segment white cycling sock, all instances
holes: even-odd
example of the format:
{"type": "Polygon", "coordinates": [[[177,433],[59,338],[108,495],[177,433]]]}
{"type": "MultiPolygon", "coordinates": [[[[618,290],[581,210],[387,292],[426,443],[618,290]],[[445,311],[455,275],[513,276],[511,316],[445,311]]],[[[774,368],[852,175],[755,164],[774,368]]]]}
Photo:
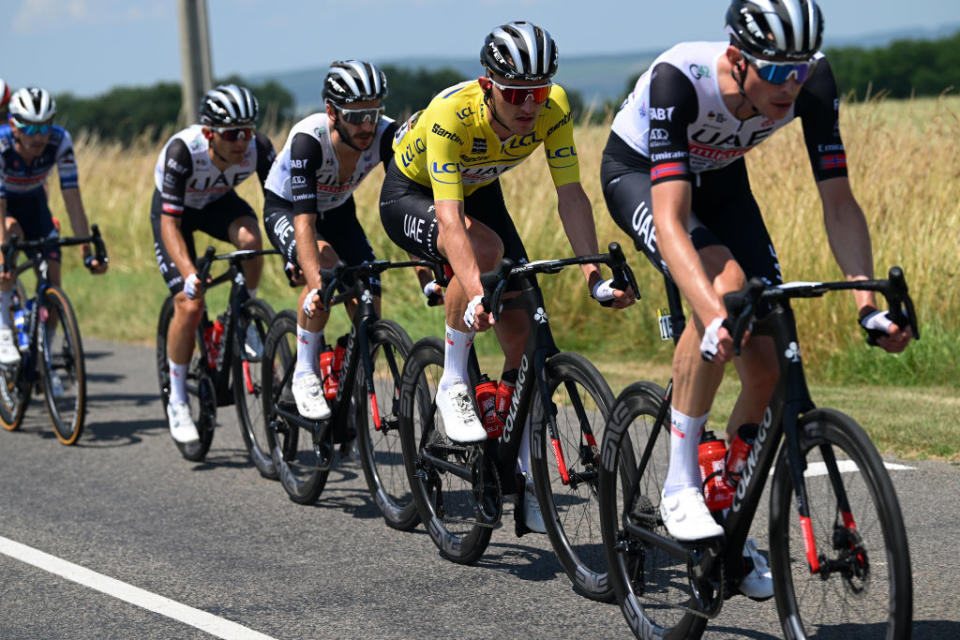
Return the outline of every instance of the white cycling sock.
{"type": "Polygon", "coordinates": [[[7,329],[11,328],[10,307],[13,293],[13,289],[9,291],[0,291],[0,328],[7,329]]]}
{"type": "Polygon", "coordinates": [[[179,404],[188,402],[188,395],[186,389],[186,380],[189,363],[183,364],[177,364],[168,359],[170,374],[170,383],[169,404],[179,404]]]}
{"type": "Polygon", "coordinates": [[[700,488],[701,484],[698,460],[698,449],[700,436],[710,412],[698,417],[691,417],[684,414],[671,407],[671,422],[670,455],[667,477],[664,483],[664,496],[670,496],[685,488],[694,487],[700,488]]]}
{"type": "Polygon", "coordinates": [[[465,381],[469,379],[467,368],[470,348],[474,338],[474,332],[461,332],[446,325],[446,332],[444,364],[444,371],[438,384],[438,390],[445,389],[457,381],[465,381]]]}
{"type": "Polygon", "coordinates": [[[309,373],[317,373],[319,365],[318,360],[318,351],[320,346],[323,341],[323,331],[313,332],[307,330],[297,325],[297,361],[294,373],[294,379],[301,377],[309,373]]]}

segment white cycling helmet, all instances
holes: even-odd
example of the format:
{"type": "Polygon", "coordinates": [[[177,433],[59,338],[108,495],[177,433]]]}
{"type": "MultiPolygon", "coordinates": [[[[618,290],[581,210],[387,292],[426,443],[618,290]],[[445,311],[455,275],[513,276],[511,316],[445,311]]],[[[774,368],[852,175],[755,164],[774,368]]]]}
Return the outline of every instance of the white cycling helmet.
{"type": "Polygon", "coordinates": [[[200,107],[200,122],[204,125],[226,127],[252,125],[256,122],[259,114],[259,105],[257,99],[249,89],[235,84],[220,85],[209,91],[203,96],[200,107]]]}
{"type": "Polygon", "coordinates": [[[375,65],[369,62],[358,60],[341,60],[332,63],[325,78],[322,95],[324,99],[337,105],[343,105],[358,102],[384,99],[387,94],[387,83],[385,74],[375,65]]]}
{"type": "Polygon", "coordinates": [[[36,124],[48,122],[53,118],[56,112],[56,104],[52,95],[44,89],[33,87],[19,89],[12,95],[9,105],[9,112],[17,121],[27,124],[36,124]]]}

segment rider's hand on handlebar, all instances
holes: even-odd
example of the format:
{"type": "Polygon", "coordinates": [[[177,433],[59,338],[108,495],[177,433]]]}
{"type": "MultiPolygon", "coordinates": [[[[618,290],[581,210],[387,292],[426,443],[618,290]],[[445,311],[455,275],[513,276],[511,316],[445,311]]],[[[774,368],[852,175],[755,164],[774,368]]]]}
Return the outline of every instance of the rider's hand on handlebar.
{"type": "MultiPolygon", "coordinates": [[[[726,318],[717,317],[706,327],[700,346],[701,355],[704,360],[716,364],[724,364],[732,360],[734,356],[734,343],[726,318]]],[[[745,333],[743,341],[745,343],[748,337],[745,333]]]]}
{"type": "Polygon", "coordinates": [[[590,295],[596,300],[602,304],[606,303],[615,308],[624,308],[633,304],[636,300],[635,294],[633,290],[629,285],[623,290],[614,288],[612,279],[598,281],[594,286],[590,295]]]}
{"type": "Polygon", "coordinates": [[[322,301],[320,295],[320,289],[316,288],[312,288],[308,293],[303,302],[302,309],[308,318],[312,318],[316,313],[322,309],[322,301]]]}
{"type": "Polygon", "coordinates": [[[442,306],[445,300],[443,287],[438,284],[436,280],[431,280],[423,286],[423,292],[427,299],[428,306],[442,306]]]}
{"type": "Polygon", "coordinates": [[[483,295],[476,295],[468,304],[463,317],[463,320],[468,329],[472,331],[485,331],[495,324],[493,314],[487,311],[482,303],[483,295]]]}
{"type": "Polygon", "coordinates": [[[108,268],[108,263],[106,262],[101,263],[97,258],[91,255],[89,255],[84,257],[84,266],[93,274],[102,274],[106,272],[108,268]]]}
{"type": "Polygon", "coordinates": [[[893,322],[888,311],[879,311],[868,306],[861,310],[859,323],[872,339],[870,343],[883,349],[889,353],[900,353],[906,348],[913,335],[910,326],[903,328],[893,322]]]}
{"type": "Polygon", "coordinates": [[[195,272],[190,274],[185,278],[183,290],[184,294],[191,300],[195,299],[203,292],[203,287],[198,274],[195,272]]]}

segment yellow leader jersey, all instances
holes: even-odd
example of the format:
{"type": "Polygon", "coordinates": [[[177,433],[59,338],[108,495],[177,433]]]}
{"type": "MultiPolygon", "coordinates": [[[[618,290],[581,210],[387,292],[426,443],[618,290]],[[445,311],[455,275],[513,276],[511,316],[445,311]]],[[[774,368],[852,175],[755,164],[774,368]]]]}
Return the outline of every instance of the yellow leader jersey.
{"type": "Polygon", "coordinates": [[[505,172],[521,163],[543,142],[553,182],[557,187],[579,181],[579,164],[573,137],[573,123],[565,91],[558,84],[553,86],[532,132],[501,141],[490,125],[481,87],[476,80],[455,85],[439,93],[424,110],[413,115],[397,132],[394,139],[395,161],[402,173],[419,184],[431,187],[435,200],[461,200],[481,187],[492,182],[505,172]]]}

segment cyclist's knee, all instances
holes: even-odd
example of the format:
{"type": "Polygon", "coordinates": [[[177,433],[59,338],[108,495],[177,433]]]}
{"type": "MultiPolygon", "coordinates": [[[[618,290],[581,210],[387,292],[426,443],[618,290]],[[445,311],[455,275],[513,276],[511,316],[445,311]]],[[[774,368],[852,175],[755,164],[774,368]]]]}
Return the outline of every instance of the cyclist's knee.
{"type": "Polygon", "coordinates": [[[194,320],[198,322],[203,310],[204,302],[202,293],[197,295],[197,297],[193,299],[188,298],[185,293],[181,292],[175,296],[175,313],[185,319],[194,320]]]}
{"type": "Polygon", "coordinates": [[[318,242],[319,258],[319,264],[321,268],[329,269],[334,267],[339,260],[339,256],[332,246],[326,242],[318,242]]]}

